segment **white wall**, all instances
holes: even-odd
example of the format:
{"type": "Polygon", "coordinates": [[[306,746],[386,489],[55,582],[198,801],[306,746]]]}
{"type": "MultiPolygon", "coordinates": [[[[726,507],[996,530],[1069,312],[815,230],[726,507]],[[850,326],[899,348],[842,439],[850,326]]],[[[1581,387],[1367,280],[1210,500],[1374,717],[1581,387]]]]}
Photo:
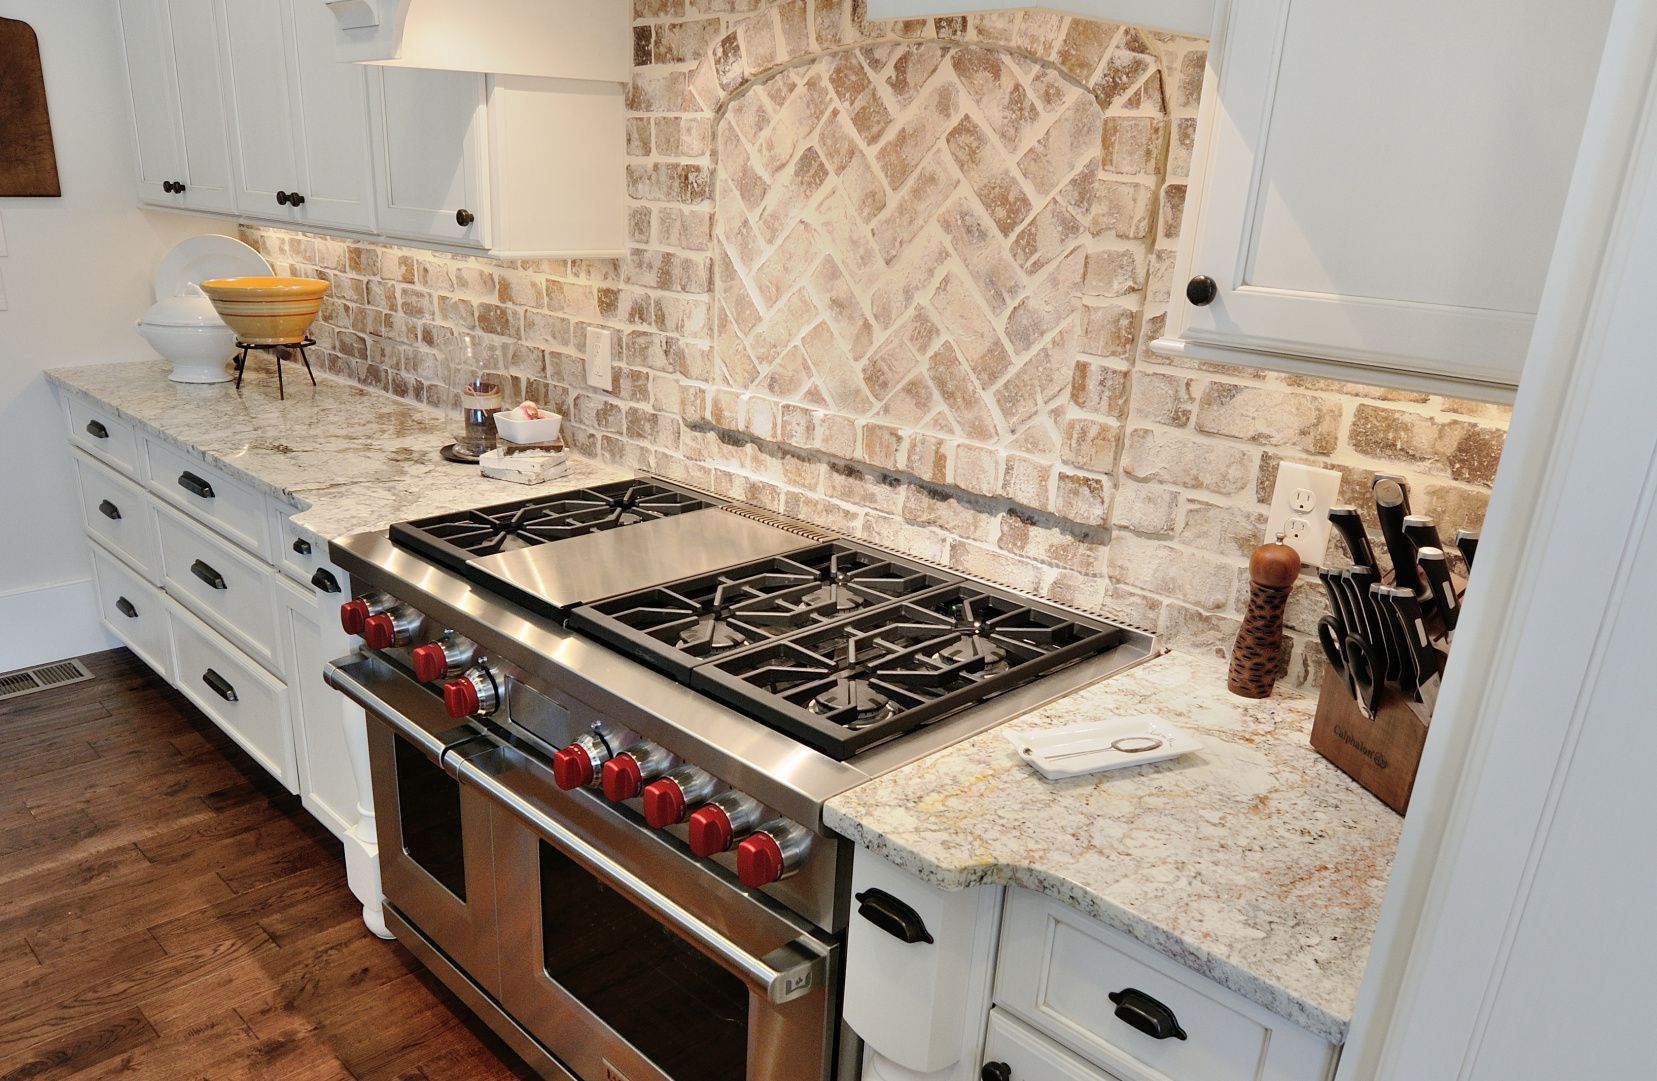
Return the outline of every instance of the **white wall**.
{"type": "Polygon", "coordinates": [[[96,619],[85,540],[81,538],[61,415],[54,395],[39,372],[50,367],[154,357],[133,329],[133,322],[152,301],[150,280],[154,267],[170,245],[188,234],[220,231],[210,220],[141,211],[136,207],[129,117],[113,0],[0,0],[0,16],[29,22],[39,39],[61,187],[61,199],[0,198],[0,223],[7,247],[0,268],[8,310],[0,311],[0,671],[114,645],[96,619]]]}

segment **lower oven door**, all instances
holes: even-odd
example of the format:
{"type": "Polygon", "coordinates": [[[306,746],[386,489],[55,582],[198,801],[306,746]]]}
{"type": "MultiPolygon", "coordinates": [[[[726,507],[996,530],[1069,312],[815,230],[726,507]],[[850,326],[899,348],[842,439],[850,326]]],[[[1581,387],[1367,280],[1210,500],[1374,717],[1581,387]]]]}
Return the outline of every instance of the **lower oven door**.
{"type": "Polygon", "coordinates": [[[831,1075],[838,1025],[839,946],[805,921],[729,880],[724,872],[690,855],[672,836],[654,832],[585,792],[561,793],[542,767],[508,746],[461,762],[462,775],[498,800],[492,821],[500,926],[503,1006],[575,1073],[588,1081],[823,1081],[831,1075]]]}
{"type": "Polygon", "coordinates": [[[500,984],[489,801],[474,787],[461,782],[456,762],[494,743],[469,724],[456,724],[431,692],[376,657],[365,657],[328,666],[327,681],[364,707],[369,720],[368,739],[382,887],[385,899],[492,995],[500,984]]]}

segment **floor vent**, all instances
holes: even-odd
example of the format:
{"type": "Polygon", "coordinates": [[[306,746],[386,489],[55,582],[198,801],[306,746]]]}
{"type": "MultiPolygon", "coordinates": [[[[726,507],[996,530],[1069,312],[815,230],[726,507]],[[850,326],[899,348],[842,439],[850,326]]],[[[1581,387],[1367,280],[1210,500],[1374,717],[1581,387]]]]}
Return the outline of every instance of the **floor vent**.
{"type": "Polygon", "coordinates": [[[91,680],[94,676],[78,660],[67,660],[0,675],[0,701],[14,698],[62,686],[91,680]]]}

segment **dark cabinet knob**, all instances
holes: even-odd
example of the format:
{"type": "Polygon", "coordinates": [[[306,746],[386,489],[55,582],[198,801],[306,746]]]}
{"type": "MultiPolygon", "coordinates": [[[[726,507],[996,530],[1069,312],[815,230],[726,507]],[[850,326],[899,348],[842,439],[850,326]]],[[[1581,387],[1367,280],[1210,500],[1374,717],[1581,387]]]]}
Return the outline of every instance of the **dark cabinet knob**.
{"type": "Polygon", "coordinates": [[[297,192],[279,192],[277,194],[277,200],[280,204],[284,204],[296,208],[302,206],[305,201],[305,197],[301,194],[297,192]]]}
{"type": "Polygon", "coordinates": [[[164,193],[171,194],[174,192],[174,183],[170,180],[163,181],[162,186],[164,193]]]}
{"type": "Polygon", "coordinates": [[[1115,1004],[1114,1016],[1157,1040],[1172,1038],[1187,1040],[1187,1034],[1179,1025],[1172,1011],[1165,1004],[1132,987],[1108,994],[1109,1000],[1115,1004]]]}
{"type": "Polygon", "coordinates": [[[289,197],[287,192],[279,190],[275,197],[278,204],[284,206],[288,204],[289,197]]]}
{"type": "Polygon", "coordinates": [[[122,515],[118,507],[110,501],[106,499],[99,502],[98,509],[103,516],[112,521],[121,521],[122,515]]]}
{"type": "Polygon", "coordinates": [[[84,428],[88,434],[98,439],[105,439],[109,438],[109,433],[105,425],[97,420],[89,420],[84,428]]]}
{"type": "Polygon", "coordinates": [[[1191,304],[1198,306],[1205,306],[1213,302],[1218,294],[1217,284],[1211,277],[1204,275],[1199,275],[1192,278],[1188,283],[1186,289],[1186,297],[1191,304]]]}
{"type": "Polygon", "coordinates": [[[181,194],[185,192],[186,186],[183,182],[173,181],[164,181],[162,186],[164,191],[170,194],[181,194]]]}
{"type": "Polygon", "coordinates": [[[469,227],[475,220],[473,213],[465,209],[461,209],[456,211],[455,218],[457,224],[462,227],[469,227]]]}
{"type": "Polygon", "coordinates": [[[210,483],[190,471],[183,471],[178,478],[178,484],[191,493],[201,498],[214,498],[215,494],[210,483]]]}
{"type": "Polygon", "coordinates": [[[980,1072],[980,1081],[1012,1081],[1012,1071],[1008,1064],[1000,1062],[990,1062],[983,1065],[980,1072]]]}

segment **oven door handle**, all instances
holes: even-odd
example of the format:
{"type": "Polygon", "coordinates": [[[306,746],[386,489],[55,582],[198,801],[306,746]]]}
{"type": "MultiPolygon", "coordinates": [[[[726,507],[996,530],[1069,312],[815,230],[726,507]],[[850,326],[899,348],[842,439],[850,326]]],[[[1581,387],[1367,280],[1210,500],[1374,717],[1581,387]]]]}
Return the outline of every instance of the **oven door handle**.
{"type": "Polygon", "coordinates": [[[454,722],[427,688],[397,673],[385,662],[376,657],[356,655],[326,663],[323,676],[325,682],[414,744],[431,760],[455,776],[454,757],[446,754],[449,749],[479,735],[468,722],[454,722]],[[413,715],[429,718],[431,725],[423,725],[412,720],[413,715]]]}
{"type": "Polygon", "coordinates": [[[777,1006],[799,998],[822,988],[826,961],[804,938],[778,948],[763,958],[755,957],[620,863],[548,815],[502,780],[492,756],[460,759],[457,763],[462,779],[470,781],[558,845],[652,915],[689,938],[777,1006]]]}

